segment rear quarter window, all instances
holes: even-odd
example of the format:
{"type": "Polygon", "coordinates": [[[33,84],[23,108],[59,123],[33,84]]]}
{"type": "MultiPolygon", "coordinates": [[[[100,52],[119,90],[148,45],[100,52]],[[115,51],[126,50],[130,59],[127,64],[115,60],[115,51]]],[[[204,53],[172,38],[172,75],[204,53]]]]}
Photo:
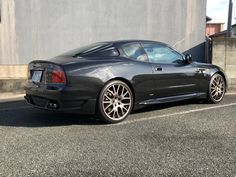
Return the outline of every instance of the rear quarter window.
{"type": "Polygon", "coordinates": [[[112,57],[119,56],[119,53],[117,49],[115,48],[107,48],[109,49],[104,49],[99,51],[93,52],[89,54],[83,56],[96,57],[112,57]]]}
{"type": "Polygon", "coordinates": [[[135,60],[139,61],[148,62],[148,58],[142,46],[138,43],[127,43],[129,44],[124,44],[122,47],[122,49],[127,57],[128,57],[135,60]]]}

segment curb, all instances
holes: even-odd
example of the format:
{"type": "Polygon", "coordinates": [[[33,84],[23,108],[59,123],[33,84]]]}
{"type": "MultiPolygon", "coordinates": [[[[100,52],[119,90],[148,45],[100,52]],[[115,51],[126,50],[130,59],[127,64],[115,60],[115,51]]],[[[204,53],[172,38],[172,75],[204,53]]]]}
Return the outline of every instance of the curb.
{"type": "Polygon", "coordinates": [[[236,95],[236,92],[228,92],[230,93],[226,93],[225,95],[236,95]]]}

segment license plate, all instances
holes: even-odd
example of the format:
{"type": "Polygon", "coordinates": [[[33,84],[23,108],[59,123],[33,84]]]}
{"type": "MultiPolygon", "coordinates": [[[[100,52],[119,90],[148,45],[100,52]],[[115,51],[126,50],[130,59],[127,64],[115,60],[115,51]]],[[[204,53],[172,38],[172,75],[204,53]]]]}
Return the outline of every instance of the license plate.
{"type": "Polygon", "coordinates": [[[40,82],[41,80],[42,75],[42,71],[33,71],[32,80],[34,82],[40,82]]]}

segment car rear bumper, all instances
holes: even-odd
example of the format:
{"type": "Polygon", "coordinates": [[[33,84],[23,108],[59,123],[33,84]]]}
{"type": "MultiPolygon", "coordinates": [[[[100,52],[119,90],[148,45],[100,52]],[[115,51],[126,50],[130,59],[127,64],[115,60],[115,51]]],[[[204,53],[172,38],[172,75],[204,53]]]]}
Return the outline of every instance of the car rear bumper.
{"type": "Polygon", "coordinates": [[[63,86],[47,87],[49,86],[38,86],[32,83],[28,82],[25,87],[26,94],[25,97],[26,102],[35,107],[41,109],[56,111],[71,111],[75,112],[75,111],[80,114],[95,114],[96,100],[95,98],[89,98],[89,96],[81,95],[78,90],[69,89],[63,86]]]}

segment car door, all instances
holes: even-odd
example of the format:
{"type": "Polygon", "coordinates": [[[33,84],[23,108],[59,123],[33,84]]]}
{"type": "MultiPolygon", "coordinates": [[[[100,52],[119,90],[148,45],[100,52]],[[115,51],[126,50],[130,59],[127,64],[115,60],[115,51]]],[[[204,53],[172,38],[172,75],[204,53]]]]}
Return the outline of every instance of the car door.
{"type": "Polygon", "coordinates": [[[155,97],[157,98],[173,96],[183,95],[195,93],[197,90],[197,82],[195,78],[195,70],[191,64],[185,64],[183,59],[183,55],[174,50],[168,46],[160,43],[141,43],[147,55],[152,66],[153,72],[153,77],[155,81],[155,97]]]}
{"type": "Polygon", "coordinates": [[[121,50],[120,49],[121,56],[123,56],[130,59],[131,66],[129,72],[132,76],[131,81],[135,90],[135,96],[136,102],[140,102],[146,100],[153,99],[154,97],[154,93],[156,88],[155,86],[155,82],[153,76],[152,66],[149,62],[146,53],[140,43],[136,42],[132,42],[130,43],[126,43],[120,46],[121,50]]]}

